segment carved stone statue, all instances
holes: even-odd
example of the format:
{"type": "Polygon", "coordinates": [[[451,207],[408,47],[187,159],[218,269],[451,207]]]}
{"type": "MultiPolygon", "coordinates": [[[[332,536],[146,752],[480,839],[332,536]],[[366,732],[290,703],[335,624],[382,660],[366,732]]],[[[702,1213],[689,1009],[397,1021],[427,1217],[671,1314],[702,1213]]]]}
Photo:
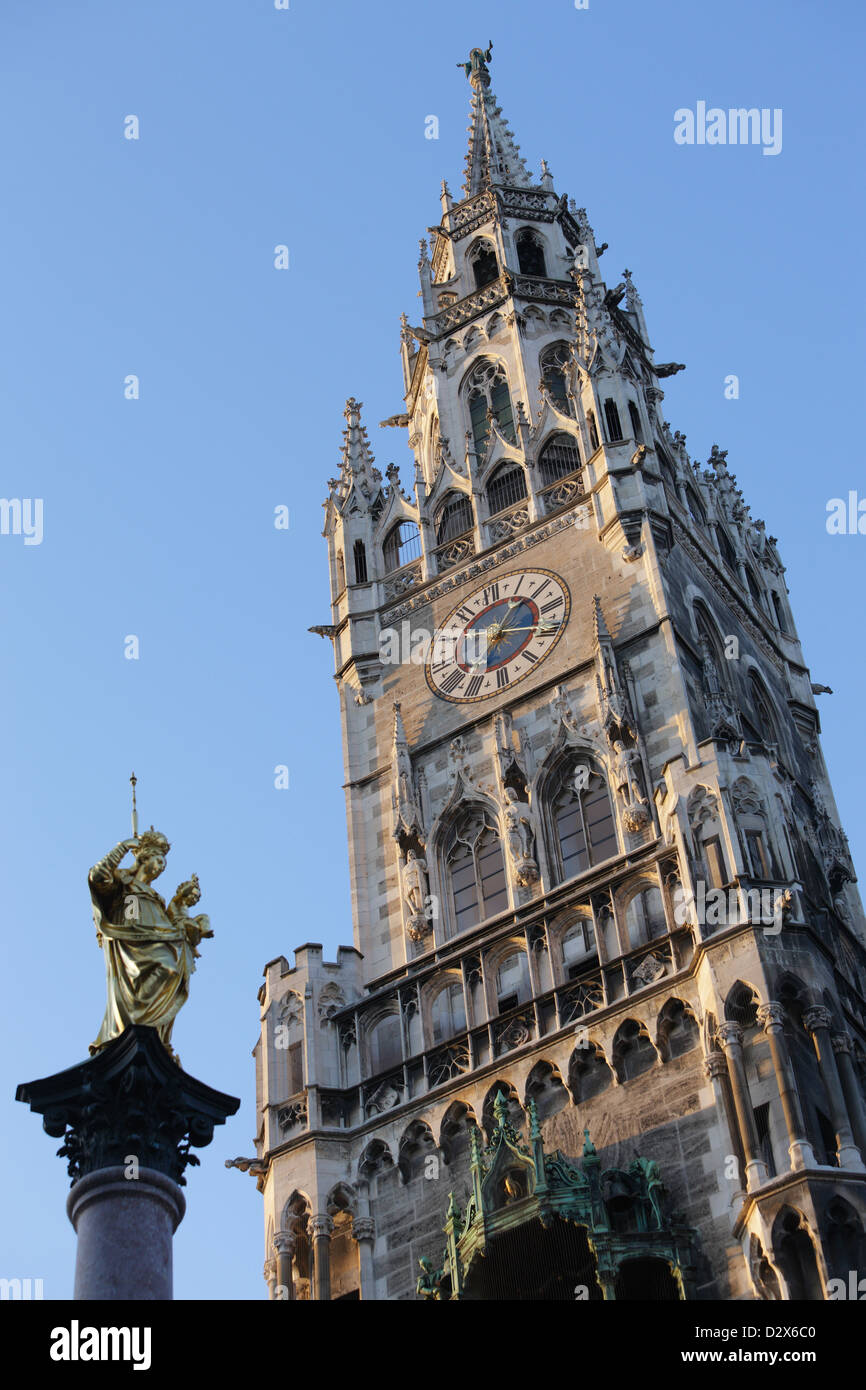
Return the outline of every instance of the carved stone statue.
{"type": "Polygon", "coordinates": [[[418,941],[430,930],[431,924],[427,915],[427,865],[426,860],[418,858],[415,852],[410,849],[401,870],[401,884],[404,901],[408,909],[409,918],[407,928],[411,940],[418,941]]]}
{"type": "Polygon", "coordinates": [[[657,1228],[661,1230],[664,1224],[663,1208],[662,1203],[665,1190],[661,1175],[660,1167],[657,1161],[636,1155],[630,1167],[631,1174],[639,1179],[656,1221],[657,1228]]]}
{"type": "Polygon", "coordinates": [[[171,1046],[171,1033],[175,1017],[187,999],[199,941],[213,935],[205,913],[191,919],[187,908],[199,901],[200,891],[196,876],[179,886],[168,908],[151,884],[163,872],[170,846],[166,838],[152,827],[138,836],[121,842],[90,870],[89,881],[98,944],[102,947],[106,962],[107,1008],[98,1036],[89,1049],[93,1055],[132,1025],[153,1026],[170,1054],[179,1061],[171,1046]],[[135,867],[120,869],[121,861],[132,850],[135,867]]]}
{"type": "Polygon", "coordinates": [[[643,793],[639,770],[639,754],[636,748],[627,749],[620,740],[614,740],[613,747],[615,757],[614,766],[614,778],[617,791],[623,804],[622,818],[626,831],[635,832],[644,828],[650,820],[647,799],[643,793]]]}
{"type": "Polygon", "coordinates": [[[524,888],[538,881],[539,875],[538,865],[533,857],[534,839],[534,828],[531,809],[528,804],[520,800],[515,789],[508,787],[504,793],[505,800],[503,811],[506,840],[514,867],[516,883],[524,888]]]}

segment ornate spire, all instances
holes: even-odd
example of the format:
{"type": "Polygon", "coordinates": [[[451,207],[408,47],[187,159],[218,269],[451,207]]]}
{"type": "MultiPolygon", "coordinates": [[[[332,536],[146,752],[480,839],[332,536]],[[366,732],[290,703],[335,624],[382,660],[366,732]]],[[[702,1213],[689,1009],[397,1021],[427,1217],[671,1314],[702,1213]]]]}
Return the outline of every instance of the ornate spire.
{"type": "Polygon", "coordinates": [[[374,467],[374,459],[365,427],[361,423],[361,404],[352,397],[347,400],[344,413],[347,423],[342,438],[340,478],[336,481],[341,501],[347,497],[356,482],[369,501],[378,493],[382,473],[374,467]]]}
{"type": "Polygon", "coordinates": [[[472,196],[491,184],[503,184],[522,187],[531,186],[531,180],[519,151],[490,86],[490,76],[487,65],[492,57],[492,41],[486,50],[475,48],[471,50],[469,61],[457,65],[464,68],[473,88],[469,147],[466,161],[463,191],[466,196],[472,196]]]}

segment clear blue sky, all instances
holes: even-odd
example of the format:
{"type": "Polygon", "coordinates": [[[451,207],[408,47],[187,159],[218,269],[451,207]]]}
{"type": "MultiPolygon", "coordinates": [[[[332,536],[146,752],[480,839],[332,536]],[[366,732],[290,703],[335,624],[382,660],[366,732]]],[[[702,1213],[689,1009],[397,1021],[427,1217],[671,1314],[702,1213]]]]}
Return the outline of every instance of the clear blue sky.
{"type": "Polygon", "coordinates": [[[754,511],[780,540],[797,622],[814,678],[837,692],[821,698],[825,752],[856,861],[863,867],[860,613],[866,537],[826,535],[826,500],[866,486],[862,449],[863,6],[850,0],[823,7],[800,0],[733,0],[721,7],[674,0],[504,2],[441,0],[437,7],[302,0],[279,12],[269,0],[149,0],[148,4],[6,0],[0,20],[3,326],[0,330],[1,495],[44,499],[44,542],[0,535],[2,602],[3,1095],[0,1275],[43,1277],[48,1298],[70,1294],[75,1241],[63,1209],[68,1181],[38,1118],[12,1100],[16,1084],[81,1061],[104,1012],[104,972],[91,921],[86,869],[129,831],[128,774],[138,773],[140,811],[172,840],[166,886],[197,870],[213,927],[174,1039],[188,1071],[243,1100],[189,1179],[187,1216],[174,1242],[177,1297],[264,1298],[261,1202],[251,1178],[223,1167],[224,1157],[253,1152],[256,995],[265,961],[303,942],[351,943],[338,706],[329,646],[306,629],[329,618],[321,502],[337,465],[345,397],[362,399],[378,466],[411,464],[404,436],[374,426],[402,408],[397,319],[403,309],[417,323],[417,241],[438,218],[441,177],[458,193],[471,88],[455,64],[493,37],[493,85],[532,169],[547,158],[558,188],[588,208],[611,285],[629,265],[642,295],[657,359],[685,361],[689,369],[666,384],[665,414],[702,459],[719,442],[754,511]],[[675,145],[673,111],[697,104],[783,108],[783,152],[675,145]],[[273,530],[273,508],[291,506],[289,533],[273,530]],[[290,271],[272,268],[276,243],[290,246],[290,271]],[[290,790],[273,789],[275,764],[290,766],[290,790]],[[140,401],[123,399],[127,374],[140,376],[140,401]],[[740,400],[723,398],[726,374],[740,376],[740,400]],[[140,117],[140,141],[122,138],[128,114],[140,117]],[[140,637],[140,660],[124,659],[126,635],[140,637]],[[439,140],[425,140],[425,117],[439,116],[439,140]]]}

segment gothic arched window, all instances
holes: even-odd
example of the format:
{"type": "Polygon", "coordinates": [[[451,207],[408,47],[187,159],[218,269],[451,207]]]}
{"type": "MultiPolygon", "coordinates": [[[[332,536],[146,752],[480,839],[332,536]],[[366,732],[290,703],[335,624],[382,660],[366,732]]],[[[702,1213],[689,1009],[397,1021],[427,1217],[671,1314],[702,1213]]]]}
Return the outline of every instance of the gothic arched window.
{"type": "Polygon", "coordinates": [[[639,412],[634,402],[629,399],[628,408],[633,438],[638,442],[641,442],[643,437],[639,412]]]}
{"type": "Polygon", "coordinates": [[[383,549],[386,572],[392,572],[420,556],[420,536],[418,526],[412,522],[404,521],[396,524],[388,534],[383,549]]]}
{"type": "Polygon", "coordinates": [[[506,956],[499,964],[496,977],[497,1011],[501,1014],[525,1001],[531,994],[531,985],[525,952],[518,950],[506,956]]]}
{"type": "Polygon", "coordinates": [[[434,1043],[439,1043],[464,1031],[467,1027],[463,987],[460,982],[455,981],[442,988],[434,998],[431,1009],[432,1039],[434,1043]]]}
{"type": "Polygon", "coordinates": [[[436,533],[437,545],[442,545],[472,530],[474,522],[471,503],[468,497],[463,494],[451,493],[447,497],[436,518],[436,533]]]}
{"type": "Polygon", "coordinates": [[[495,248],[492,242],[485,240],[479,240],[469,253],[469,261],[473,272],[476,288],[481,288],[498,278],[499,272],[499,266],[495,248]]]}
{"type": "Polygon", "coordinates": [[[505,464],[495,471],[487,486],[487,500],[490,514],[493,515],[526,498],[527,494],[524,471],[519,465],[505,464]]]}
{"type": "Polygon", "coordinates": [[[368,583],[368,576],[366,550],[363,540],[359,539],[354,542],[353,550],[353,554],[355,577],[355,583],[360,584],[368,583]]]}
{"type": "Polygon", "coordinates": [[[623,439],[622,430],[618,408],[616,403],[611,397],[604,401],[604,413],[608,439],[611,442],[618,442],[623,439]]]}
{"type": "Polygon", "coordinates": [[[758,676],[752,671],[749,676],[749,683],[752,707],[756,717],[756,726],[762,740],[766,743],[778,743],[778,737],[777,724],[770,699],[758,676]]]}
{"type": "Polygon", "coordinates": [[[546,443],[539,456],[539,468],[543,487],[552,484],[561,478],[580,469],[581,463],[577,442],[573,436],[565,433],[557,433],[546,443]]]}
{"type": "Polygon", "coordinates": [[[757,579],[750,565],[746,565],[745,570],[748,588],[751,596],[757,605],[761,606],[761,594],[757,579]]]}
{"type": "Polygon", "coordinates": [[[446,875],[450,886],[454,929],[458,933],[503,910],[509,906],[502,849],[497,828],[483,808],[473,807],[466,812],[455,825],[445,857],[446,875]]]}
{"type": "Polygon", "coordinates": [[[617,854],[618,847],[610,799],[605,779],[584,764],[571,765],[562,771],[552,805],[552,812],[561,879],[566,880],[617,854]]]}
{"type": "Polygon", "coordinates": [[[655,886],[643,887],[632,896],[628,903],[625,915],[630,948],[634,949],[659,936],[666,934],[667,924],[662,896],[659,888],[655,886]]]}
{"type": "Polygon", "coordinates": [[[720,552],[724,561],[728,567],[734,574],[738,574],[736,555],[732,544],[725,530],[718,524],[716,530],[720,552]]]}
{"type": "Polygon", "coordinates": [[[541,378],[549,393],[564,412],[571,413],[571,408],[567,390],[568,372],[571,360],[569,346],[565,343],[556,343],[543,351],[540,357],[541,378]]]}
{"type": "Polygon", "coordinates": [[[597,954],[593,924],[590,919],[586,918],[573,923],[561,937],[562,964],[567,978],[572,978],[582,970],[587,960],[597,954]]]}
{"type": "Polygon", "coordinates": [[[502,434],[512,443],[516,442],[513,414],[505,369],[500,364],[488,359],[483,359],[476,364],[469,378],[467,386],[467,395],[475,452],[481,454],[485,452],[489,430],[487,416],[489,412],[493,415],[502,434]]]}
{"type": "Polygon", "coordinates": [[[771,594],[777,626],[783,634],[787,630],[785,625],[781,601],[777,592],[772,589],[771,594]]]}
{"type": "Polygon", "coordinates": [[[706,516],[703,507],[694,491],[690,487],[686,487],[685,492],[688,509],[694,521],[702,525],[706,525],[706,516]]]}
{"type": "Polygon", "coordinates": [[[547,276],[543,245],[539,236],[531,228],[524,228],[517,232],[515,239],[519,268],[522,274],[534,276],[547,276]]]}
{"type": "Polygon", "coordinates": [[[397,1014],[391,1014],[377,1021],[368,1036],[369,1061],[374,1074],[398,1065],[402,1060],[402,1041],[400,1019],[397,1014]]]}

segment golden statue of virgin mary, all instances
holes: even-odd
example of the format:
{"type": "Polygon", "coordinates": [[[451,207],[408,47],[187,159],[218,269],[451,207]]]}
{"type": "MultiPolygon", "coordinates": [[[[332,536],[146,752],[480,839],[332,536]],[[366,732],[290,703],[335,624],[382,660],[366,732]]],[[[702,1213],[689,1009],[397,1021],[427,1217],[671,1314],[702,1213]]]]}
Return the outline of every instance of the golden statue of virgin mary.
{"type": "Polygon", "coordinates": [[[138,836],[121,842],[90,870],[89,879],[98,944],[102,947],[106,962],[107,1006],[100,1032],[88,1050],[93,1055],[135,1023],[155,1028],[168,1051],[179,1062],[171,1046],[171,1033],[175,1017],[188,998],[190,976],[195,969],[196,947],[202,938],[213,936],[206,914],[190,917],[187,909],[199,901],[200,891],[196,875],[180,885],[168,906],[152,885],[165,868],[170,846],[166,838],[152,827],[138,836]],[[119,864],[131,850],[135,866],[124,870],[119,864]]]}

